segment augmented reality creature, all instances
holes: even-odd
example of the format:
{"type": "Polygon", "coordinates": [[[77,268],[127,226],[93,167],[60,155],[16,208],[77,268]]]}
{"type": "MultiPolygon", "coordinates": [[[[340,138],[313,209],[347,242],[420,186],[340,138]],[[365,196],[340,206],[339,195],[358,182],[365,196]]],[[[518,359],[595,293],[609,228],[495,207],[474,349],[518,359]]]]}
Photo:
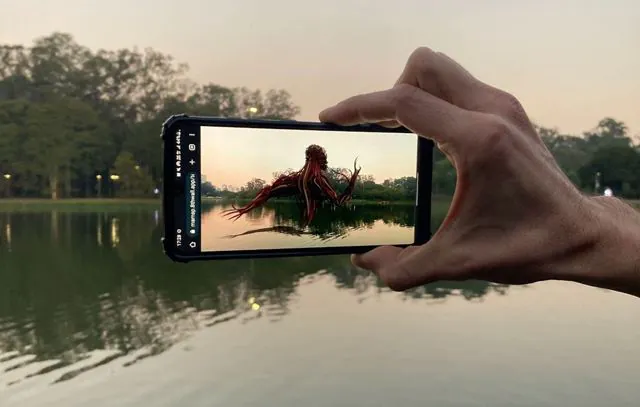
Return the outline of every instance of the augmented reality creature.
{"type": "Polygon", "coordinates": [[[338,171],[334,171],[336,175],[344,179],[347,183],[345,190],[339,194],[330,183],[328,176],[328,163],[326,151],[323,147],[314,144],[307,147],[305,154],[305,164],[299,171],[283,174],[278,177],[270,184],[261,189],[251,201],[243,207],[230,209],[223,212],[223,215],[236,220],[252,210],[264,205],[270,199],[280,197],[296,197],[303,205],[303,225],[309,225],[313,219],[318,206],[327,201],[338,206],[342,206],[351,199],[361,168],[357,166],[357,158],[354,162],[354,170],[348,175],[338,171]]]}

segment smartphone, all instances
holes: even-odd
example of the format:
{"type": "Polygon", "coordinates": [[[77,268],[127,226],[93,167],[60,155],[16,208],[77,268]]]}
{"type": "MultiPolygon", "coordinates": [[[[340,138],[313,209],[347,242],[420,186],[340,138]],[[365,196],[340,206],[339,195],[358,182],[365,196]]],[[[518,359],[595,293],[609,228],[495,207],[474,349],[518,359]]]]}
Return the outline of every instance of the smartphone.
{"type": "Polygon", "coordinates": [[[391,129],[375,125],[342,126],[313,122],[215,118],[179,114],[166,119],[162,127],[164,174],[163,187],[164,251],[173,261],[186,262],[197,260],[277,257],[361,253],[382,245],[408,246],[425,243],[430,237],[431,188],[433,143],[403,128],[391,129]]]}

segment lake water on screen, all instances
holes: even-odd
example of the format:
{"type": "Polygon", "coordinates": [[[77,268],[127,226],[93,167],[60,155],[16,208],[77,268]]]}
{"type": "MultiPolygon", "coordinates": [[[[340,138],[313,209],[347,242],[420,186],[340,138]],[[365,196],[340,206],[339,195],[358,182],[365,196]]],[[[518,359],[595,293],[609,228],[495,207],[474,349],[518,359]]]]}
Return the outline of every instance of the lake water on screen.
{"type": "Polygon", "coordinates": [[[415,206],[408,204],[378,204],[374,202],[363,204],[354,204],[344,207],[319,207],[311,223],[307,226],[301,225],[301,207],[293,202],[269,203],[250,212],[234,221],[224,214],[233,207],[229,204],[203,203],[201,218],[201,243],[203,251],[216,250],[268,249],[379,245],[391,245],[410,244],[414,242],[415,206]]]}

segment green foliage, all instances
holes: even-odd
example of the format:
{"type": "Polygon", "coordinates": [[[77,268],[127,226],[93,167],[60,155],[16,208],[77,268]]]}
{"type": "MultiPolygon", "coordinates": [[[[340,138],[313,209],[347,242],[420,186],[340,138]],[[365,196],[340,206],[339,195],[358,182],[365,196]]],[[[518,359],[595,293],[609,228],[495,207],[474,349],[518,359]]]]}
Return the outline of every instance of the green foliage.
{"type": "MultiPolygon", "coordinates": [[[[606,187],[611,188],[615,194],[625,198],[640,198],[640,146],[634,145],[628,134],[628,130],[625,124],[610,117],[606,117],[600,121],[593,130],[585,132],[581,135],[573,135],[561,134],[557,129],[535,126],[539,136],[554,157],[560,167],[574,184],[585,192],[601,194],[606,187]]],[[[442,153],[436,149],[434,156],[433,191],[434,195],[452,195],[455,189],[455,169],[442,153]]]]}
{"type": "MultiPolygon", "coordinates": [[[[377,183],[372,175],[360,174],[352,195],[352,199],[384,202],[387,201],[415,201],[416,193],[416,177],[406,177],[385,180],[381,183],[377,183]]],[[[231,199],[253,199],[259,191],[268,184],[264,179],[254,178],[250,180],[237,191],[233,191],[227,186],[216,187],[207,182],[203,183],[202,192],[205,188],[214,190],[215,192],[204,195],[221,197],[231,199]]],[[[330,168],[327,172],[327,177],[330,183],[339,194],[347,188],[347,183],[343,177],[340,177],[339,173],[347,175],[350,173],[346,170],[341,168],[330,168]]],[[[274,173],[274,179],[281,175],[283,173],[274,173]]],[[[284,173],[292,172],[289,170],[284,173]]]]}
{"type": "Polygon", "coordinates": [[[434,162],[434,168],[432,182],[432,186],[434,194],[439,195],[452,195],[455,189],[456,177],[455,169],[448,159],[443,156],[441,159],[434,162]]]}
{"type": "Polygon", "coordinates": [[[300,112],[292,102],[289,94],[283,90],[260,91],[243,88],[228,88],[215,84],[195,84],[186,77],[188,66],[177,62],[170,56],[151,49],[92,50],[77,43],[70,34],[54,33],[36,40],[30,47],[0,43],[0,174],[11,174],[10,183],[0,177],[0,194],[13,196],[62,198],[95,196],[100,192],[106,196],[148,196],[155,186],[161,184],[162,167],[158,136],[161,123],[170,115],[180,112],[218,116],[292,119],[300,112]],[[258,111],[248,111],[249,106],[256,107],[258,111]],[[120,176],[119,180],[112,180],[114,174],[120,176]]]}
{"type": "Polygon", "coordinates": [[[115,184],[115,196],[125,198],[139,198],[153,195],[154,183],[147,169],[138,164],[131,153],[123,150],[116,159],[111,173],[115,184]]]}
{"type": "Polygon", "coordinates": [[[559,165],[572,181],[583,190],[592,193],[601,193],[605,187],[611,188],[615,194],[627,198],[640,198],[640,152],[627,133],[628,129],[625,124],[610,117],[606,117],[600,121],[594,129],[586,132],[582,136],[560,135],[557,130],[540,127],[536,128],[540,136],[557,161],[559,165]]]}

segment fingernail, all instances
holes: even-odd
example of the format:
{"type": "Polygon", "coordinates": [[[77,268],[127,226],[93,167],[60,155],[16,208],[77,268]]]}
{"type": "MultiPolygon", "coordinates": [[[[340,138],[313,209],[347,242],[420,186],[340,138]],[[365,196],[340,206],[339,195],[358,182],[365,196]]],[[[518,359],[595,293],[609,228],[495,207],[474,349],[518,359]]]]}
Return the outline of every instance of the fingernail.
{"type": "Polygon", "coordinates": [[[323,110],[319,113],[319,117],[320,121],[326,121],[327,117],[330,113],[333,108],[334,107],[330,107],[323,110]]]}

